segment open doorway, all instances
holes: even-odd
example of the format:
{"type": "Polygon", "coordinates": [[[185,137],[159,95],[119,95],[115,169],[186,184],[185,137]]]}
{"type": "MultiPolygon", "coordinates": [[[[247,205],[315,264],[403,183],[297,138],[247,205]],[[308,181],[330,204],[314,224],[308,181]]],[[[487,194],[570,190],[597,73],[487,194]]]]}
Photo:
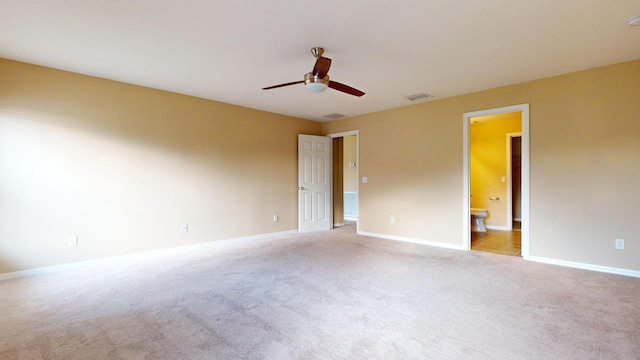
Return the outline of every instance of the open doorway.
{"type": "Polygon", "coordinates": [[[514,191],[520,188],[513,179],[520,179],[520,166],[514,163],[512,154],[520,154],[520,150],[512,151],[512,139],[521,135],[521,113],[517,112],[471,117],[469,134],[470,162],[471,241],[471,249],[476,250],[514,256],[521,256],[521,232],[513,230],[513,221],[514,199],[520,199],[519,193],[514,197],[514,191]],[[514,174],[517,169],[518,174],[514,174]]]}
{"type": "Polygon", "coordinates": [[[507,205],[507,223],[513,231],[521,231],[522,213],[522,185],[521,187],[522,165],[521,153],[522,145],[522,132],[507,133],[507,163],[508,165],[507,172],[510,176],[507,183],[507,194],[508,198],[507,205]]]}
{"type": "Polygon", "coordinates": [[[517,244],[517,249],[507,250],[506,254],[522,256],[526,259],[529,255],[529,230],[528,215],[529,193],[529,154],[528,150],[529,136],[529,104],[523,104],[500,108],[471,112],[463,114],[463,142],[464,146],[463,187],[463,241],[467,249],[472,249],[472,240],[485,239],[489,246],[510,242],[517,244]],[[511,138],[520,137],[520,195],[516,197],[513,192],[513,163],[511,138]],[[519,215],[521,231],[513,232],[514,214],[519,215]],[[474,214],[480,214],[485,229],[478,225],[478,217],[474,214]],[[501,128],[500,133],[491,133],[490,128],[501,128]],[[483,144],[479,149],[472,149],[473,144],[483,144]],[[516,121],[506,121],[504,120],[516,116],[516,121]],[[519,209],[514,209],[514,204],[518,200],[519,209]],[[494,124],[487,123],[495,120],[494,124]],[[482,139],[486,136],[491,139],[482,139]],[[481,230],[472,233],[472,230],[481,230]]]}
{"type": "Polygon", "coordinates": [[[359,170],[358,153],[358,130],[327,135],[333,139],[334,154],[333,199],[333,219],[334,227],[349,225],[355,225],[357,229],[358,211],[358,200],[359,196],[358,187],[359,170]]]}

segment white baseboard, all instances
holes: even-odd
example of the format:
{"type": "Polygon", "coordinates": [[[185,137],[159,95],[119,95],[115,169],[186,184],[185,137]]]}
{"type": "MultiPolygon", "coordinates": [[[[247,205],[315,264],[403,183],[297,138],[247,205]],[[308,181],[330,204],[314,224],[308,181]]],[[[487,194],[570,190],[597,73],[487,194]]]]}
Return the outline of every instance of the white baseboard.
{"type": "Polygon", "coordinates": [[[488,225],[485,224],[485,226],[487,229],[496,230],[507,231],[511,230],[510,228],[506,226],[488,225]]]}
{"type": "Polygon", "coordinates": [[[106,257],[57,265],[5,273],[0,274],[0,281],[21,277],[26,277],[55,272],[80,268],[107,262],[115,262],[136,257],[144,258],[149,256],[173,254],[211,246],[215,244],[220,244],[228,242],[248,241],[252,241],[269,238],[276,236],[298,234],[298,229],[286,231],[262,234],[236,238],[217,240],[207,242],[147,251],[106,257]]]}
{"type": "Polygon", "coordinates": [[[342,223],[334,223],[333,226],[336,227],[342,227],[346,224],[342,223]]]}
{"type": "Polygon", "coordinates": [[[640,271],[609,267],[568,261],[549,258],[539,257],[534,256],[530,256],[525,258],[525,260],[542,263],[561,266],[581,269],[605,273],[628,276],[633,277],[640,278],[640,271]]]}
{"type": "MultiPolygon", "coordinates": [[[[525,258],[525,260],[555,265],[575,268],[593,271],[613,274],[640,278],[640,271],[594,265],[567,261],[554,259],[531,256],[525,258]]],[[[467,251],[462,245],[449,244],[424,240],[408,238],[390,235],[358,231],[357,234],[360,235],[399,241],[444,248],[467,251]]]]}
{"type": "Polygon", "coordinates": [[[357,217],[355,216],[351,216],[345,215],[344,218],[344,220],[357,221],[357,217]]]}
{"type": "MultiPolygon", "coordinates": [[[[145,257],[154,255],[171,254],[207,247],[228,242],[249,241],[253,241],[277,236],[297,234],[299,230],[295,229],[286,231],[219,240],[182,246],[114,256],[76,262],[0,274],[0,281],[21,277],[26,277],[66,270],[81,268],[105,262],[111,262],[120,261],[134,257],[145,257]]],[[[534,256],[528,256],[525,260],[536,262],[600,272],[639,278],[640,278],[640,271],[609,267],[534,256]]],[[[391,235],[359,231],[358,230],[357,235],[367,236],[391,240],[418,244],[443,248],[467,251],[462,245],[450,244],[425,240],[409,238],[391,235]]]]}
{"type": "Polygon", "coordinates": [[[360,235],[399,241],[412,243],[443,248],[459,250],[466,250],[463,245],[450,244],[418,239],[409,238],[397,236],[383,234],[373,233],[369,232],[357,231],[357,234],[360,235]]]}

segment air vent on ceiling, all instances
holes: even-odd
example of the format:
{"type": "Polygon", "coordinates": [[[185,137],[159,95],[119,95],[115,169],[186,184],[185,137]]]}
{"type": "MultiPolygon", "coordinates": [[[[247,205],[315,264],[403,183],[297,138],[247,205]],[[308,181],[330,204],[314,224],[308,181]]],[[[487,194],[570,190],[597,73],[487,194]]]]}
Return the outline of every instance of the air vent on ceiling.
{"type": "Polygon", "coordinates": [[[434,96],[427,93],[421,93],[419,94],[412,95],[405,97],[409,100],[414,101],[426,99],[431,98],[434,96]]]}
{"type": "Polygon", "coordinates": [[[334,114],[330,114],[322,116],[324,118],[332,120],[339,119],[345,117],[345,115],[337,113],[332,113],[334,114]]]}

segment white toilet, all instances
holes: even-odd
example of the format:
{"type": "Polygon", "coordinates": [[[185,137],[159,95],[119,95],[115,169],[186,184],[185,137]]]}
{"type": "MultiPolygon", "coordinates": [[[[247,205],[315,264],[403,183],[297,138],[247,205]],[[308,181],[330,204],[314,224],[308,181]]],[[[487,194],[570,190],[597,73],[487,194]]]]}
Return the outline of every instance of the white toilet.
{"type": "Polygon", "coordinates": [[[486,226],[485,228],[484,218],[488,216],[488,210],[480,208],[470,208],[471,222],[471,231],[476,232],[486,232],[486,226]]]}

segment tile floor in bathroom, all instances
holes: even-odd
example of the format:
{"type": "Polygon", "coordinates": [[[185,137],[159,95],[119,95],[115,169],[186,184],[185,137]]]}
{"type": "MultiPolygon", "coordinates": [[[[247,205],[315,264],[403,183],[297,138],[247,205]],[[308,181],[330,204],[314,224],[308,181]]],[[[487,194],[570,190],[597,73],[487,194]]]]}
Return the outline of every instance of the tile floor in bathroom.
{"type": "Polygon", "coordinates": [[[521,231],[518,230],[510,231],[492,230],[488,229],[485,233],[471,232],[471,249],[474,250],[489,252],[513,256],[521,256],[521,231]]]}

